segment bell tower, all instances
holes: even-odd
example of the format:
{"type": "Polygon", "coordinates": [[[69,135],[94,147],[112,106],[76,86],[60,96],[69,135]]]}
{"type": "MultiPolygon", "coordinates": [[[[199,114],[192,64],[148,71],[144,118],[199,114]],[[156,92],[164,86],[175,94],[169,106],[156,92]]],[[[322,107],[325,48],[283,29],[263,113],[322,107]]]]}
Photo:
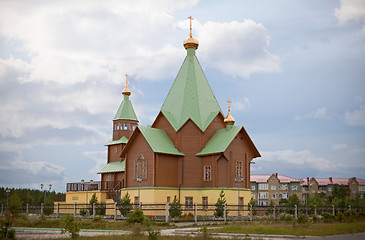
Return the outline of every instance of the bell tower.
{"type": "Polygon", "coordinates": [[[125,74],[126,80],[126,87],[123,89],[122,94],[124,98],[113,120],[113,139],[111,140],[115,141],[121,139],[123,136],[129,139],[139,122],[136,115],[131,102],[129,98],[131,94],[131,92],[128,87],[128,74],[125,74]]]}

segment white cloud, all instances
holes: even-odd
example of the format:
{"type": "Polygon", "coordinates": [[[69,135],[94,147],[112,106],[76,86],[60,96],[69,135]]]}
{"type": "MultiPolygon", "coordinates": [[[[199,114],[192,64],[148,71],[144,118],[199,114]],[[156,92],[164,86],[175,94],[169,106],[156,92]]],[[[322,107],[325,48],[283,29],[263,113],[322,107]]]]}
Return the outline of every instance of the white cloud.
{"type": "Polygon", "coordinates": [[[345,114],[345,122],[347,125],[354,126],[365,126],[365,105],[362,105],[358,110],[354,110],[353,112],[346,111],[345,114]]]}
{"type": "Polygon", "coordinates": [[[359,153],[363,153],[365,152],[365,148],[364,147],[356,146],[352,146],[345,144],[334,144],[332,147],[333,150],[337,151],[341,151],[346,150],[350,152],[351,153],[355,154],[359,153]]]}
{"type": "MultiPolygon", "coordinates": [[[[208,22],[204,24],[193,22],[196,30],[198,39],[200,43],[199,48],[199,57],[209,67],[215,68],[223,72],[231,75],[245,78],[249,78],[253,73],[264,72],[280,72],[281,69],[279,57],[269,52],[268,48],[270,40],[269,34],[263,25],[250,20],[246,20],[242,22],[234,21],[227,23],[208,22]]],[[[188,26],[186,23],[184,26],[188,26]]]]}
{"type": "Polygon", "coordinates": [[[55,81],[61,84],[70,84],[87,81],[90,76],[101,76],[106,80],[116,82],[120,80],[120,73],[128,72],[138,78],[146,80],[151,79],[158,80],[167,76],[173,76],[180,61],[179,55],[183,56],[184,52],[183,47],[175,48],[169,43],[175,34],[173,20],[171,13],[179,9],[195,5],[197,1],[180,1],[140,1],[133,3],[129,1],[109,1],[104,3],[99,1],[69,1],[41,3],[24,1],[20,2],[4,1],[0,2],[0,35],[9,40],[18,40],[21,46],[17,46],[28,55],[31,69],[28,77],[23,79],[24,82],[51,82],[55,81]]]}
{"type": "Polygon", "coordinates": [[[107,163],[107,152],[105,151],[94,151],[90,152],[84,152],[83,154],[94,161],[95,164],[93,168],[89,169],[88,173],[94,177],[94,179],[97,179],[101,176],[96,173],[107,163]]]}
{"type": "Polygon", "coordinates": [[[295,120],[300,121],[298,120],[315,119],[330,119],[330,116],[329,116],[326,108],[320,108],[315,111],[308,113],[307,113],[303,115],[295,115],[294,118],[295,120]]]}
{"type": "Polygon", "coordinates": [[[334,144],[332,147],[332,149],[337,151],[338,150],[345,150],[349,148],[350,147],[346,144],[334,144]]]}
{"type": "Polygon", "coordinates": [[[58,165],[42,161],[34,161],[28,162],[23,160],[23,158],[20,153],[13,153],[16,155],[12,157],[4,157],[0,158],[0,172],[2,176],[0,178],[0,182],[5,183],[9,181],[18,182],[16,181],[22,179],[23,182],[31,183],[35,182],[42,181],[42,179],[50,181],[55,181],[63,179],[65,169],[58,165]],[[16,173],[16,175],[12,174],[16,173]]]}
{"type": "Polygon", "coordinates": [[[336,165],[330,161],[326,159],[320,157],[314,156],[311,152],[307,150],[299,151],[295,151],[291,149],[286,149],[286,150],[271,152],[261,152],[262,158],[257,162],[271,162],[275,163],[275,166],[284,166],[291,165],[296,168],[300,167],[311,168],[323,171],[328,172],[332,171],[336,169],[336,165]]]}
{"type": "Polygon", "coordinates": [[[358,21],[362,22],[363,26],[363,31],[365,34],[365,5],[363,0],[341,0],[341,4],[340,8],[336,8],[335,11],[335,15],[339,20],[340,24],[343,24],[349,21],[358,21]]]}
{"type": "Polygon", "coordinates": [[[240,101],[233,100],[231,105],[232,107],[232,111],[244,111],[250,109],[252,106],[250,102],[249,98],[246,97],[242,100],[238,100],[240,101]]]}

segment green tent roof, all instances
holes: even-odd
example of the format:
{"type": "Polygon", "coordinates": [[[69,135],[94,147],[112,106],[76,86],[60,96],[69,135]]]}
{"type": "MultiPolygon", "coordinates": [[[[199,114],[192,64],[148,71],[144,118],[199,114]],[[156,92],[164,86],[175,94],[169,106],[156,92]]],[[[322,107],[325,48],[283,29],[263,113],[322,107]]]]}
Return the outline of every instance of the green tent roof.
{"type": "Polygon", "coordinates": [[[154,152],[168,154],[183,156],[184,156],[184,154],[178,151],[164,130],[155,128],[138,126],[138,128],[150,146],[154,152]]]}
{"type": "Polygon", "coordinates": [[[206,78],[195,54],[195,49],[189,48],[187,51],[187,55],[171,88],[160,111],[165,115],[165,116],[176,131],[180,129],[182,126],[189,118],[204,132],[216,115],[220,112],[222,112],[218,103],[206,78]]]}
{"type": "Polygon", "coordinates": [[[135,113],[131,102],[128,95],[124,95],[124,99],[121,104],[114,118],[114,120],[131,120],[138,121],[137,117],[135,113]]]}
{"type": "Polygon", "coordinates": [[[125,170],[125,161],[121,161],[123,162],[112,162],[108,163],[102,167],[98,174],[105,173],[122,172],[126,171],[125,170]]]}
{"type": "Polygon", "coordinates": [[[195,155],[198,155],[196,156],[206,155],[224,152],[232,141],[242,128],[241,126],[227,126],[226,128],[217,130],[213,136],[203,149],[202,151],[195,155]]]}
{"type": "Polygon", "coordinates": [[[124,136],[118,140],[113,140],[115,141],[111,140],[109,141],[104,145],[106,146],[118,144],[122,144],[122,143],[126,144],[128,141],[128,139],[124,136]]]}

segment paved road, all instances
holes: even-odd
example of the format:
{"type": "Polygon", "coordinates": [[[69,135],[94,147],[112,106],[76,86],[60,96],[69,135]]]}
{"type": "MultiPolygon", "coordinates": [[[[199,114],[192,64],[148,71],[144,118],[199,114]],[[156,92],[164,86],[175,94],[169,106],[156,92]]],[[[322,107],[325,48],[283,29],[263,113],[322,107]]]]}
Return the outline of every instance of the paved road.
{"type": "MultiPolygon", "coordinates": [[[[365,240],[365,232],[361,233],[353,234],[338,235],[322,237],[302,237],[283,235],[273,235],[251,234],[237,234],[215,233],[210,235],[218,238],[243,238],[245,237],[253,239],[276,240],[289,240],[293,239],[314,240],[365,240]]],[[[17,239],[53,239],[64,238],[70,236],[68,233],[62,234],[62,231],[60,229],[32,228],[16,228],[16,235],[17,239]]],[[[166,229],[161,231],[161,235],[168,235],[172,236],[179,235],[187,235],[192,236],[201,234],[197,232],[202,228],[198,228],[193,228],[166,229]]],[[[81,236],[88,236],[113,235],[118,235],[129,234],[129,232],[121,230],[81,230],[80,233],[81,236]]]]}

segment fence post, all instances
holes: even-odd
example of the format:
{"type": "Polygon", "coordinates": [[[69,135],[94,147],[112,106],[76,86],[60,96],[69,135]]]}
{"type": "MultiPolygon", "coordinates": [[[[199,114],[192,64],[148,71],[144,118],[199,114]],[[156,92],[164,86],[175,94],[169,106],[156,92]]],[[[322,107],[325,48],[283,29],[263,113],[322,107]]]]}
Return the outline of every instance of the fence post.
{"type": "Polygon", "coordinates": [[[27,202],[26,207],[26,214],[29,214],[29,204],[27,202]]]}
{"type": "Polygon", "coordinates": [[[317,216],[317,206],[316,205],[314,206],[315,210],[314,208],[315,212],[314,215],[317,216]]]}
{"type": "Polygon", "coordinates": [[[248,205],[250,206],[250,221],[254,220],[253,219],[253,205],[252,204],[248,205]]]}
{"type": "Polygon", "coordinates": [[[335,216],[335,208],[333,204],[332,207],[332,215],[335,216]]]}
{"type": "Polygon", "coordinates": [[[42,202],[41,205],[41,215],[45,214],[44,213],[44,209],[42,208],[44,208],[44,204],[42,202]]]}
{"type": "Polygon", "coordinates": [[[351,212],[351,205],[349,205],[349,209],[351,212]]]}
{"type": "Polygon", "coordinates": [[[274,222],[276,219],[276,205],[274,205],[273,218],[274,222]]]}
{"type": "Polygon", "coordinates": [[[59,215],[60,203],[57,203],[57,218],[59,218],[59,215]]]}
{"type": "Polygon", "coordinates": [[[194,206],[194,218],[196,224],[197,222],[197,204],[195,201],[194,206]]]}
{"type": "Polygon", "coordinates": [[[226,206],[228,205],[224,204],[223,209],[223,215],[224,221],[226,224],[226,206]]]}
{"type": "Polygon", "coordinates": [[[298,211],[297,205],[295,205],[295,218],[297,218],[298,214],[297,209],[298,211]]]}
{"type": "Polygon", "coordinates": [[[96,212],[96,206],[95,208],[96,203],[94,201],[92,208],[93,206],[93,218],[95,218],[96,212]]]}
{"type": "Polygon", "coordinates": [[[74,206],[74,217],[76,217],[77,207],[77,203],[75,201],[74,206]]]}
{"type": "Polygon", "coordinates": [[[166,209],[165,218],[165,222],[168,222],[169,220],[169,202],[166,202],[166,209]]]}
{"type": "Polygon", "coordinates": [[[115,202],[114,205],[114,211],[115,209],[114,217],[114,221],[116,221],[117,215],[117,202],[115,202]]]}

